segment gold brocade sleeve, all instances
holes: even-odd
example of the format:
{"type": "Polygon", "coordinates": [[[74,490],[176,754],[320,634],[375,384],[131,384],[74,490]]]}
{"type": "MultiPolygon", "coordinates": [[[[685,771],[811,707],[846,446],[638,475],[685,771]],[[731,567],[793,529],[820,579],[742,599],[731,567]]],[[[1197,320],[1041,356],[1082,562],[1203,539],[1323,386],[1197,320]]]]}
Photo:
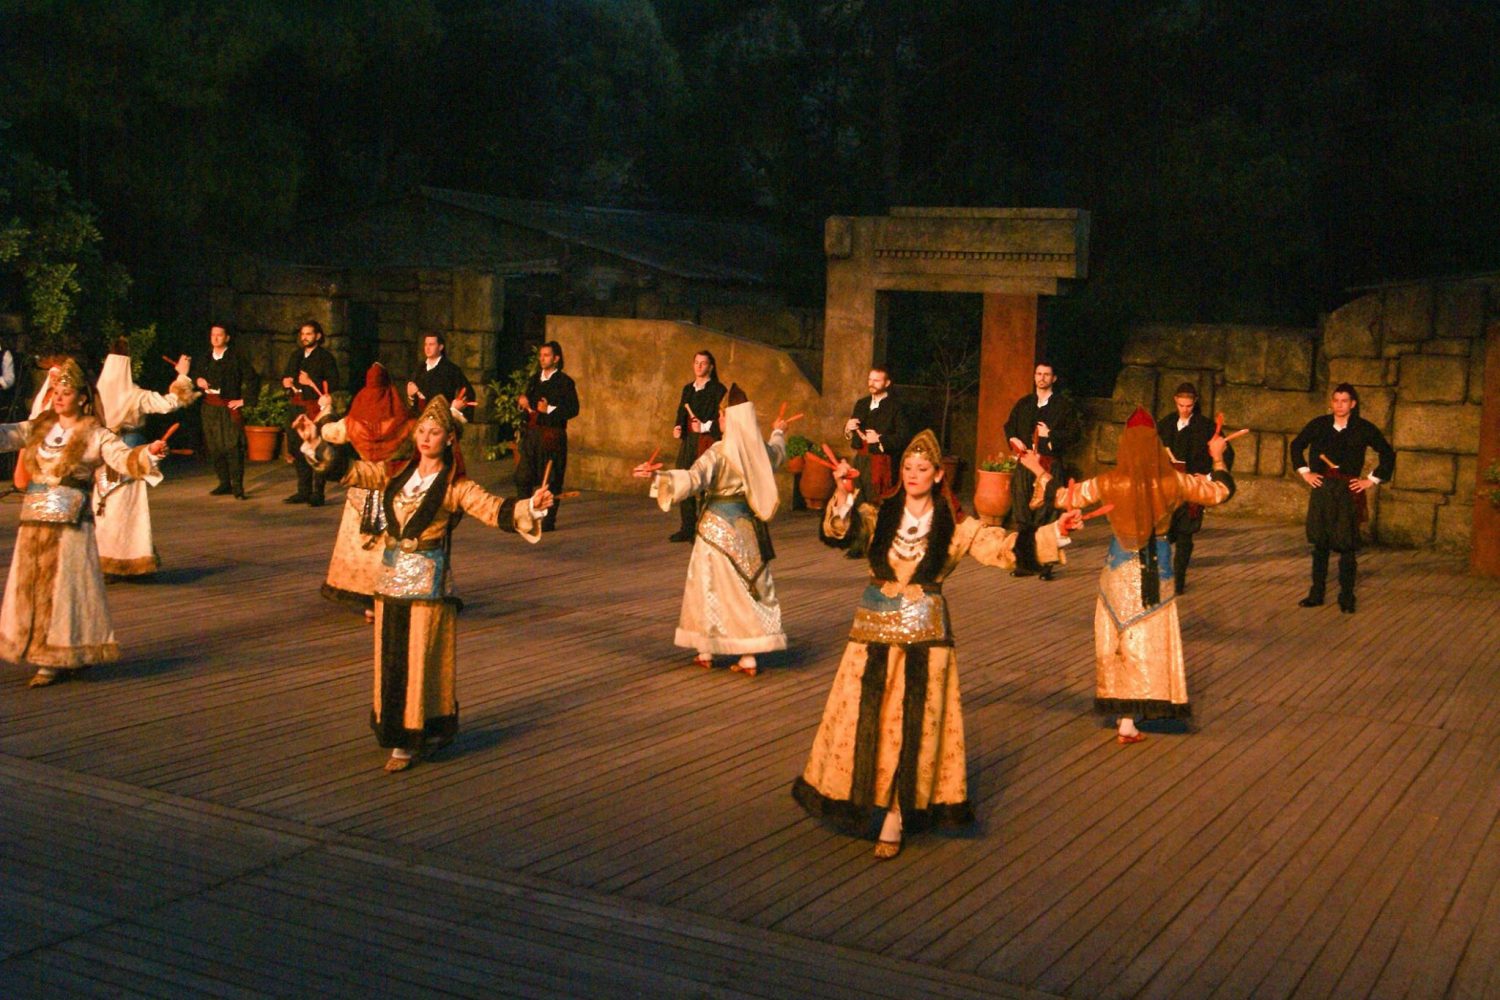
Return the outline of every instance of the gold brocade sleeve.
{"type": "MultiPolygon", "coordinates": [[[[995,526],[985,525],[977,518],[969,518],[956,528],[953,544],[956,554],[960,555],[966,550],[967,554],[983,565],[1005,569],[1015,568],[1016,560],[1014,551],[1020,534],[995,526]]],[[[1037,529],[1035,535],[1037,561],[1042,564],[1066,563],[1066,558],[1059,541],[1057,522],[1052,522],[1037,529]]]]}
{"type": "MultiPolygon", "coordinates": [[[[389,479],[384,463],[360,460],[352,463],[342,478],[343,485],[373,490],[383,489],[389,479]]],[[[318,467],[318,463],[313,463],[314,468],[318,467]]]]}
{"type": "Polygon", "coordinates": [[[1069,501],[1069,490],[1065,485],[1060,487],[1055,495],[1054,506],[1059,509],[1066,510],[1076,505],[1080,509],[1087,508],[1101,502],[1101,496],[1098,478],[1089,478],[1083,482],[1075,485],[1072,491],[1072,505],[1069,501]]]}
{"type": "Polygon", "coordinates": [[[835,512],[842,506],[837,494],[827,502],[824,509],[823,530],[826,537],[832,539],[843,539],[855,526],[858,518],[858,529],[867,538],[873,536],[878,509],[875,505],[867,503],[860,504],[843,516],[835,512]]]}
{"type": "Polygon", "coordinates": [[[1219,505],[1227,500],[1231,495],[1228,487],[1201,474],[1187,474],[1179,472],[1176,475],[1181,492],[1182,502],[1187,503],[1195,503],[1206,507],[1219,505]]]}
{"type": "Polygon", "coordinates": [[[470,479],[462,479],[449,488],[447,503],[450,509],[461,510],[487,525],[505,531],[515,532],[532,544],[540,540],[541,522],[531,516],[529,501],[516,501],[494,495],[470,479]]]}

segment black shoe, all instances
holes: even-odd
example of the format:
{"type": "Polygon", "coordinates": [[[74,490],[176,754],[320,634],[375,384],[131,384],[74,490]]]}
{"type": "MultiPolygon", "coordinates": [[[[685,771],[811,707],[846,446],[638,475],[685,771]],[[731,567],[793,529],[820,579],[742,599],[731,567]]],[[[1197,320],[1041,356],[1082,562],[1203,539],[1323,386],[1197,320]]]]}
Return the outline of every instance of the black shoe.
{"type": "Polygon", "coordinates": [[[680,530],[669,535],[669,542],[677,543],[690,542],[694,539],[694,534],[692,531],[680,530]]]}
{"type": "Polygon", "coordinates": [[[1187,592],[1187,585],[1184,581],[1184,583],[1177,585],[1175,589],[1175,593],[1179,596],[1187,592]]]}
{"type": "Polygon", "coordinates": [[[297,493],[283,499],[283,504],[299,504],[308,503],[310,498],[307,494],[297,493]]]}
{"type": "Polygon", "coordinates": [[[248,498],[243,489],[236,489],[233,494],[234,498],[238,500],[247,500],[248,498]]]}
{"type": "Polygon", "coordinates": [[[1044,567],[1043,567],[1039,574],[1038,574],[1041,581],[1053,581],[1053,567],[1049,565],[1044,567]]]}
{"type": "Polygon", "coordinates": [[[1354,595],[1340,595],[1338,602],[1341,612],[1347,614],[1354,614],[1356,609],[1355,600],[1354,595]]]}
{"type": "Polygon", "coordinates": [[[209,491],[209,495],[216,496],[227,495],[232,492],[231,486],[227,484],[220,484],[209,491]]]}
{"type": "Polygon", "coordinates": [[[320,496],[309,497],[307,502],[310,507],[322,507],[325,503],[324,498],[320,496]]]}
{"type": "Polygon", "coordinates": [[[1013,577],[1026,577],[1036,575],[1036,571],[1028,569],[1024,569],[1017,567],[1011,571],[1010,575],[1013,577]]]}
{"type": "Polygon", "coordinates": [[[544,520],[541,531],[546,532],[552,532],[556,530],[555,525],[549,520],[544,520]]]}
{"type": "Polygon", "coordinates": [[[1324,601],[1323,597],[1309,595],[1298,602],[1300,607],[1308,608],[1319,607],[1323,605],[1324,601]]]}

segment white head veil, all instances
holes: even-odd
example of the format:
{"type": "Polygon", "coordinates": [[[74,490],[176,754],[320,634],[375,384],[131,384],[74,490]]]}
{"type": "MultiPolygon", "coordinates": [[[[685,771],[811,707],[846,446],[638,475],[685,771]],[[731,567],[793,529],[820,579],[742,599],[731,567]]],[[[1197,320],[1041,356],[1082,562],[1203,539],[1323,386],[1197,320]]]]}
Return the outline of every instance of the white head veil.
{"type": "Polygon", "coordinates": [[[763,521],[769,521],[775,514],[779,505],[779,495],[770,458],[756,422],[753,403],[748,401],[727,407],[724,413],[722,449],[727,462],[740,473],[746,485],[747,502],[752,512],[763,521]]]}
{"type": "Polygon", "coordinates": [[[136,388],[133,381],[131,359],[128,354],[111,353],[106,356],[96,384],[95,411],[99,421],[112,431],[119,432],[121,419],[130,408],[129,404],[136,388]]]}

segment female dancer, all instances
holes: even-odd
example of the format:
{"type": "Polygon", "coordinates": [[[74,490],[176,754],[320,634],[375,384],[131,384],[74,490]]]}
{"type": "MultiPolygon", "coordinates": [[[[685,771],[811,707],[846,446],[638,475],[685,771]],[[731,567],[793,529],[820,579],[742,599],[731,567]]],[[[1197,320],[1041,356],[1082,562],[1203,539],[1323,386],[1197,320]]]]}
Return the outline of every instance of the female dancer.
{"type": "Polygon", "coordinates": [[[785,421],[777,419],[768,443],[761,440],[753,406],[737,385],[731,385],[719,412],[724,438],[713,443],[688,469],[662,471],[662,463],[646,462],[632,470],[637,478],[653,478],[650,492],[664,512],[692,497],[702,497],[675,644],[696,651],[695,664],[710,669],[713,655],[738,656],[731,670],[753,677],[758,669],[755,654],[787,648],[770,567],[774,555],[767,525],[780,503],[773,470],[785,461],[785,421]]]}
{"type": "MultiPolygon", "coordinates": [[[[379,492],[384,519],[383,564],[374,592],[374,698],[370,721],[379,745],[392,751],[383,769],[394,774],[449,743],[458,730],[458,704],[456,696],[456,614],[461,602],[452,592],[449,567],[452,531],[466,512],[488,526],[517,533],[533,544],[541,539],[540,515],[553,501],[545,484],[526,501],[497,497],[457,472],[454,459],[455,421],[447,398],[432,398],[411,431],[416,456],[393,473],[385,462],[358,461],[341,478],[345,485],[379,492]]],[[[320,438],[317,426],[304,415],[294,422],[310,464],[326,475],[336,473],[337,451],[320,438]]],[[[319,401],[325,415],[329,404],[326,394],[319,401]]]]}
{"type": "MultiPolygon", "coordinates": [[[[1096,664],[1096,712],[1118,719],[1117,740],[1122,745],[1145,740],[1135,724],[1136,718],[1170,717],[1185,718],[1191,716],[1172,572],[1173,558],[1167,535],[1174,511],[1183,503],[1216,506],[1232,497],[1235,487],[1225,462],[1226,440],[1217,432],[1207,443],[1213,470],[1208,476],[1178,472],[1158,437],[1153,419],[1139,407],[1120,436],[1117,467],[1074,487],[1057,491],[1055,505],[1066,510],[1102,503],[1113,505],[1107,516],[1114,534],[1101,575],[1095,614],[1096,664]]],[[[1039,503],[1042,493],[1039,487],[1032,503],[1039,503]]]]}
{"type": "Polygon", "coordinates": [[[102,465],[133,479],[157,478],[157,461],[167,448],[162,440],[130,448],[95,418],[91,390],[78,364],[70,359],[51,371],[50,405],[33,420],[0,426],[0,451],[19,451],[29,480],[21,510],[15,550],[0,615],[0,658],[37,666],[31,687],[47,686],[93,664],[119,659],[96,545],[90,495],[94,471],[102,465]]]}
{"type": "MultiPolygon", "coordinates": [[[[360,608],[368,621],[374,621],[374,591],[379,578],[384,554],[380,491],[351,485],[346,492],[346,500],[322,592],[324,597],[360,608]]],[[[388,463],[393,470],[411,457],[411,415],[400,393],[395,389],[384,366],[377,361],[367,370],[364,386],[354,397],[344,418],[319,425],[323,440],[335,445],[350,444],[358,458],[367,462],[388,463]]]]}
{"type": "MultiPolygon", "coordinates": [[[[807,766],[792,788],[794,797],[812,816],[825,817],[852,833],[862,832],[875,814],[883,815],[875,857],[893,859],[901,849],[904,831],[939,825],[966,825],[974,819],[967,792],[964,735],[956,656],[941,584],[967,554],[985,566],[1013,569],[1019,551],[1047,565],[1062,562],[1067,532],[1082,521],[1077,512],[1038,528],[1011,533],[970,518],[957,523],[942,483],[941,449],[932,431],[925,430],[912,440],[901,457],[899,490],[879,505],[862,504],[855,510],[845,462],[835,472],[839,492],[826,508],[820,535],[832,546],[866,542],[871,579],[862,594],[807,766]]],[[[1039,456],[1029,452],[1020,460],[1038,476],[1043,472],[1039,456]]]]}

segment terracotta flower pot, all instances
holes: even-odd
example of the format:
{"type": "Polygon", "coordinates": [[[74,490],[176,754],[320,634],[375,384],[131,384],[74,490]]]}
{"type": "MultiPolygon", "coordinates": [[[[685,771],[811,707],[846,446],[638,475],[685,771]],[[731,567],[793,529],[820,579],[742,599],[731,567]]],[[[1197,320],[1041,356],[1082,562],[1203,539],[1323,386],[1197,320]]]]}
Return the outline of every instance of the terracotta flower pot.
{"type": "Polygon", "coordinates": [[[799,480],[800,492],[809,509],[822,510],[833,493],[835,488],[832,471],[820,463],[805,463],[799,480]]]}
{"type": "Polygon", "coordinates": [[[786,459],[786,469],[792,474],[797,475],[803,473],[806,462],[805,454],[786,459]]]}
{"type": "Polygon", "coordinates": [[[261,462],[270,461],[275,458],[282,430],[278,427],[257,426],[247,425],[244,429],[247,446],[247,460],[261,462]]]}
{"type": "Polygon", "coordinates": [[[974,507],[979,516],[988,524],[999,524],[1010,511],[1012,503],[1012,472],[1005,472],[978,470],[974,498],[974,507]]]}

